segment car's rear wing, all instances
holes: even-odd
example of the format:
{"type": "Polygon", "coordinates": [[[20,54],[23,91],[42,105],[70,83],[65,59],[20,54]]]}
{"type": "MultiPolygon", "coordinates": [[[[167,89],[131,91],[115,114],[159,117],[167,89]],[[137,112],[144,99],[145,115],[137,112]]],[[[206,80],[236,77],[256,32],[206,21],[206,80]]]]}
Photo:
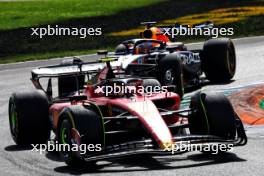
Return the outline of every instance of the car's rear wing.
{"type": "Polygon", "coordinates": [[[89,80],[91,74],[98,74],[106,65],[110,64],[111,61],[115,61],[118,59],[117,58],[113,56],[111,57],[107,57],[96,60],[98,61],[90,62],[84,62],[81,60],[77,58],[67,61],[67,60],[62,62],[61,64],[41,67],[32,70],[31,73],[32,75],[31,80],[33,84],[37,89],[43,90],[51,99],[52,93],[51,77],[56,77],[58,78],[58,82],[59,96],[62,96],[71,92],[78,91],[84,86],[85,82],[85,75],[87,75],[89,80]],[[48,78],[48,85],[46,90],[43,89],[43,85],[41,85],[40,80],[42,78],[46,78],[44,77],[48,78]]]}
{"type": "Polygon", "coordinates": [[[145,30],[142,32],[140,32],[140,36],[144,38],[153,38],[167,42],[169,42],[170,41],[168,33],[167,34],[168,29],[177,29],[186,28],[186,29],[191,27],[192,28],[200,28],[198,29],[212,28],[214,27],[214,23],[211,21],[205,21],[207,22],[194,24],[190,26],[191,25],[181,25],[177,23],[169,24],[156,25],[156,22],[142,22],[141,24],[145,26],[145,30]],[[154,27],[154,29],[150,29],[153,27],[154,27]]]}
{"type": "MultiPolygon", "coordinates": [[[[160,25],[156,25],[159,23],[155,22],[141,22],[141,25],[143,25],[147,28],[145,29],[148,29],[154,26],[161,29],[166,28],[171,28],[173,27],[178,28],[180,25],[181,24],[176,23],[166,24],[160,25]]],[[[210,28],[214,27],[214,25],[213,21],[205,21],[207,22],[193,24],[192,27],[195,28],[210,28]]],[[[183,26],[189,26],[187,25],[182,25],[183,26]]]]}
{"type": "Polygon", "coordinates": [[[32,77],[32,79],[38,79],[42,77],[55,77],[80,74],[92,73],[96,73],[100,70],[104,68],[106,64],[104,63],[115,61],[117,60],[117,57],[111,56],[109,57],[101,58],[96,61],[90,62],[84,62],[77,58],[74,58],[72,61],[68,62],[63,62],[60,64],[48,66],[41,67],[34,69],[31,71],[32,77]]]}
{"type": "Polygon", "coordinates": [[[79,65],[75,64],[69,65],[56,65],[41,67],[34,69],[31,71],[33,80],[34,79],[37,79],[41,77],[54,77],[70,75],[78,74],[82,74],[90,72],[92,73],[98,71],[98,69],[102,69],[105,65],[104,63],[97,62],[93,62],[91,63],[83,63],[79,65]]]}

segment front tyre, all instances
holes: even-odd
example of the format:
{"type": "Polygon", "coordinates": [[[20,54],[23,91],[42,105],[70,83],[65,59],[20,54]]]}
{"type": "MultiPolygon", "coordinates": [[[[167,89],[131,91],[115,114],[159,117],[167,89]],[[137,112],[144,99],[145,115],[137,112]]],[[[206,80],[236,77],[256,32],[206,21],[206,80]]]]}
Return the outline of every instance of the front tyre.
{"type": "Polygon", "coordinates": [[[231,104],[227,98],[223,94],[211,93],[196,93],[191,99],[190,108],[196,111],[191,115],[189,119],[190,129],[191,134],[202,135],[214,135],[220,137],[231,139],[234,139],[236,135],[236,115],[231,104]]]}
{"type": "MultiPolygon", "coordinates": [[[[192,97],[191,100],[190,108],[194,109],[195,111],[189,118],[190,129],[190,133],[196,135],[212,135],[220,137],[225,139],[229,139],[234,140],[236,136],[237,132],[236,122],[237,118],[232,106],[227,98],[222,94],[211,94],[198,93],[192,97]]],[[[231,149],[229,144],[218,144],[216,145],[212,145],[202,148],[202,153],[217,154],[223,153],[231,149]],[[220,146],[222,146],[225,145],[225,150],[219,150],[220,146]]]]}
{"type": "Polygon", "coordinates": [[[61,151],[64,161],[70,166],[76,167],[80,165],[92,164],[84,161],[83,157],[87,157],[95,152],[100,152],[99,149],[102,149],[104,145],[104,128],[103,119],[96,112],[89,108],[84,107],[80,105],[76,105],[65,108],[62,112],[59,117],[58,127],[57,131],[57,135],[59,144],[62,144],[68,147],[66,151],[61,151]],[[85,148],[92,145],[95,146],[94,151],[81,151],[82,153],[79,151],[73,150],[73,147],[82,147],[86,147],[85,148]],[[100,148],[98,147],[100,144],[100,148]]]}

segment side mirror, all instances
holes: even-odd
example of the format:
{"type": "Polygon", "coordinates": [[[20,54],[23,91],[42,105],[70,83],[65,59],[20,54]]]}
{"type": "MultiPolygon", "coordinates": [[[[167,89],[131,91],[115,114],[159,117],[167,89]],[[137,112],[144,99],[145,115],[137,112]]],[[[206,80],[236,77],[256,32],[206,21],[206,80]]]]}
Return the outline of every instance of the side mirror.
{"type": "Polygon", "coordinates": [[[49,78],[46,92],[49,97],[52,97],[53,92],[52,91],[52,83],[51,78],[49,78]]]}

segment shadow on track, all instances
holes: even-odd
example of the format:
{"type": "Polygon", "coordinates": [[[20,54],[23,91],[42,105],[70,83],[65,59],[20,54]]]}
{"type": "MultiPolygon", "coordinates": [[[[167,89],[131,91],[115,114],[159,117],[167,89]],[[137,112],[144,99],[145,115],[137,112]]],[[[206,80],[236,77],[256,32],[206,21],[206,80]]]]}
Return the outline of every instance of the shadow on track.
{"type": "Polygon", "coordinates": [[[95,164],[79,167],[81,168],[71,168],[67,166],[62,166],[55,168],[55,172],[61,173],[65,173],[75,175],[79,175],[87,173],[100,173],[131,172],[137,171],[160,170],[169,170],[189,168],[205,166],[225,163],[234,162],[242,162],[247,160],[240,158],[234,153],[227,153],[216,155],[205,154],[199,153],[201,154],[195,154],[184,157],[180,155],[174,156],[155,158],[149,155],[140,155],[132,156],[121,159],[110,160],[111,162],[104,164],[95,164]],[[195,162],[188,162],[187,160],[195,162]],[[172,165],[173,162],[176,165],[172,165]]]}
{"type": "Polygon", "coordinates": [[[11,145],[7,146],[3,149],[6,151],[11,152],[20,151],[29,150],[33,148],[29,146],[22,146],[14,145],[11,145]]]}

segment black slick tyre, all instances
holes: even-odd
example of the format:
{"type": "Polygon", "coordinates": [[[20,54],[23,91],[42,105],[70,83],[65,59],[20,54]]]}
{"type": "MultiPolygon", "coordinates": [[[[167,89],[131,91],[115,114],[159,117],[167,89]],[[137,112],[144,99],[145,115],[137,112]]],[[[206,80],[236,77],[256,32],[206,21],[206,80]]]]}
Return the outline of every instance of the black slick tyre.
{"type": "Polygon", "coordinates": [[[189,117],[190,130],[191,134],[204,135],[214,135],[220,137],[231,139],[234,139],[236,135],[236,115],[231,104],[227,98],[222,94],[208,93],[209,94],[200,93],[196,93],[191,99],[190,107],[196,111],[189,117]]]}
{"type": "Polygon", "coordinates": [[[39,90],[33,90],[35,91],[21,92],[13,93],[9,100],[9,117],[10,131],[13,139],[17,145],[22,145],[39,144],[46,143],[50,136],[50,132],[51,128],[48,113],[48,109],[49,107],[48,100],[44,92],[39,90]]]}
{"type": "Polygon", "coordinates": [[[234,45],[232,41],[230,39],[226,38],[221,38],[217,39],[211,39],[205,42],[202,53],[201,57],[202,63],[202,68],[208,80],[215,82],[226,82],[230,80],[234,77],[236,70],[236,55],[234,45]]]}
{"type": "Polygon", "coordinates": [[[176,89],[175,91],[181,98],[184,94],[183,79],[182,68],[182,64],[177,54],[169,54],[162,58],[159,63],[158,76],[161,85],[166,86],[172,85],[176,86],[176,89]]]}
{"type": "Polygon", "coordinates": [[[67,107],[60,113],[58,125],[57,134],[59,144],[65,144],[70,146],[70,150],[66,151],[61,151],[62,156],[67,165],[74,167],[79,166],[85,164],[91,164],[84,161],[83,156],[88,156],[94,152],[100,152],[100,149],[103,149],[104,143],[104,127],[102,119],[96,112],[91,109],[85,107],[81,105],[75,105],[73,106],[67,107]],[[73,145],[77,146],[83,145],[87,146],[91,145],[95,146],[94,151],[86,151],[81,154],[75,151],[71,151],[71,147],[73,147],[73,145]],[[81,137],[79,142],[77,142],[72,132],[73,129],[76,130],[81,137]]]}

